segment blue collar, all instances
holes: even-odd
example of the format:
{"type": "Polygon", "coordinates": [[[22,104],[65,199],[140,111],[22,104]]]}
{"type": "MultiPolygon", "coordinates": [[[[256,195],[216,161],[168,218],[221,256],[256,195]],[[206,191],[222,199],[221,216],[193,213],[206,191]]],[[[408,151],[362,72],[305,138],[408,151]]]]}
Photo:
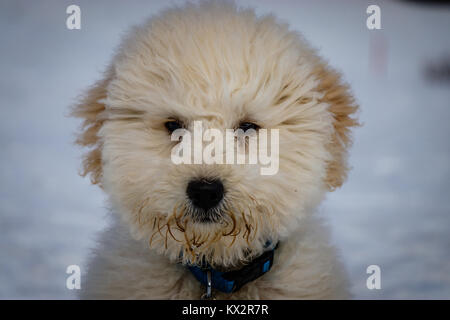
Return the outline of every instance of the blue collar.
{"type": "Polygon", "coordinates": [[[188,268],[199,282],[206,287],[206,298],[210,298],[212,288],[225,293],[230,293],[238,291],[244,285],[258,278],[269,271],[273,265],[274,257],[274,252],[278,245],[272,247],[272,243],[269,240],[264,247],[266,248],[273,247],[271,249],[267,250],[240,269],[226,272],[216,270],[206,263],[206,266],[188,265],[188,268]]]}

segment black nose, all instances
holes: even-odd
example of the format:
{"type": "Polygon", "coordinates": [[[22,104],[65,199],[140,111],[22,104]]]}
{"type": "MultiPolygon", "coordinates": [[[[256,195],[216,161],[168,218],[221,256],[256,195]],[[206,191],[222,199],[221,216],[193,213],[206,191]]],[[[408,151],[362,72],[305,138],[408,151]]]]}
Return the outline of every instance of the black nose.
{"type": "Polygon", "coordinates": [[[208,180],[203,179],[197,180],[190,181],[187,187],[186,191],[189,198],[192,201],[193,205],[206,211],[214,207],[222,200],[224,192],[224,188],[222,182],[219,180],[208,180]]]}

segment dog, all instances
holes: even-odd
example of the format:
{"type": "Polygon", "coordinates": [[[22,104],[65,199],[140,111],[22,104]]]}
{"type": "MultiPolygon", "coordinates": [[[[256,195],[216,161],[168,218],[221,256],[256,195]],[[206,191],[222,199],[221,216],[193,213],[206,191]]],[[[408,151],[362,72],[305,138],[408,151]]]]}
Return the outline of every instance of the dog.
{"type": "Polygon", "coordinates": [[[346,180],[348,149],[351,144],[351,129],[359,124],[355,115],[359,107],[339,73],[332,69],[300,35],[271,15],[257,16],[253,10],[222,1],[209,1],[169,8],[129,31],[101,80],[88,89],[73,109],[73,115],[84,120],[76,142],[90,150],[83,157],[83,175],[90,175],[91,181],[105,191],[111,211],[111,225],[102,233],[89,261],[79,297],[86,299],[343,299],[350,297],[348,276],[329,237],[329,231],[315,211],[327,192],[335,190],[346,180]],[[263,164],[174,163],[171,159],[174,148],[182,142],[170,136],[179,128],[191,133],[197,120],[203,128],[254,130],[278,130],[278,165],[276,174],[264,175],[258,170],[263,164]]]}

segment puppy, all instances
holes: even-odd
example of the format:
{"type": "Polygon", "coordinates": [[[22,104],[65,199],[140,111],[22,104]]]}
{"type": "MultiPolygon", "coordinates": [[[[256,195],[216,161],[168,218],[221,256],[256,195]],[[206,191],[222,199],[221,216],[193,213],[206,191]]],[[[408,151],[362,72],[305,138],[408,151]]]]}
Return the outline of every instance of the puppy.
{"type": "MultiPolygon", "coordinates": [[[[111,226],[102,234],[90,260],[82,288],[81,298],[122,299],[341,299],[350,296],[346,275],[328,238],[328,231],[313,213],[326,193],[340,186],[345,179],[347,150],[351,142],[350,129],[358,124],[354,116],[357,106],[338,73],[328,67],[300,35],[270,16],[257,17],[251,9],[240,9],[230,3],[212,1],[169,9],[128,33],[102,80],[89,89],[72,113],[84,121],[77,143],[91,148],[84,158],[83,173],[107,193],[111,210],[111,226]],[[176,147],[188,138],[173,139],[173,133],[180,129],[192,134],[196,122],[204,129],[214,128],[220,132],[230,129],[252,130],[256,135],[264,129],[278,131],[278,153],[276,174],[261,174],[262,164],[196,163],[174,163],[172,156],[176,147]]],[[[249,153],[248,141],[244,141],[243,153],[249,153]]]]}

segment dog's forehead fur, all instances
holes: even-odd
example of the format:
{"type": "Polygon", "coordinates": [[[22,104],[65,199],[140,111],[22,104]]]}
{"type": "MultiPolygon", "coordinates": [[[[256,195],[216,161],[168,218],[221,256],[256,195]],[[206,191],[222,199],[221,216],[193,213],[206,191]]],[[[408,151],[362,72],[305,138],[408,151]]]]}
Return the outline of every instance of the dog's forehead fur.
{"type": "Polygon", "coordinates": [[[316,62],[311,51],[298,34],[289,31],[287,25],[278,25],[273,17],[257,18],[251,10],[237,12],[231,5],[214,3],[205,8],[181,11],[173,9],[158,17],[153,18],[145,25],[132,30],[128,39],[121,48],[115,63],[115,75],[109,86],[110,106],[114,105],[121,109],[131,108],[148,113],[155,117],[165,117],[170,114],[191,120],[201,117],[212,118],[221,121],[223,126],[231,126],[241,119],[250,118],[273,127],[299,114],[298,105],[314,97],[319,98],[320,93],[315,89],[320,81],[313,76],[313,69],[316,62]]]}
{"type": "Polygon", "coordinates": [[[326,189],[331,190],[341,185],[346,175],[346,150],[350,143],[349,129],[358,123],[351,116],[357,109],[346,86],[341,83],[340,76],[323,62],[300,36],[270,16],[257,17],[252,10],[239,10],[228,3],[209,2],[168,10],[131,31],[120,48],[104,79],[90,89],[82,102],[74,110],[75,115],[84,119],[84,126],[78,140],[81,145],[93,147],[84,159],[84,174],[90,173],[94,183],[100,183],[108,193],[114,206],[129,223],[138,237],[156,236],[156,247],[176,259],[181,249],[203,242],[196,253],[210,257],[216,262],[226,264],[242,258],[249,245],[257,251],[262,249],[266,237],[279,237],[308,207],[317,204],[326,189]],[[173,145],[163,123],[170,118],[180,119],[189,127],[194,120],[202,120],[209,127],[234,128],[242,121],[250,120],[265,128],[280,129],[280,168],[276,176],[261,176],[248,168],[212,165],[176,166],[170,162],[170,150],[173,145]],[[217,177],[223,180],[227,191],[226,202],[237,230],[243,229],[241,236],[221,231],[222,225],[188,227],[177,223],[178,231],[171,231],[170,226],[175,226],[174,217],[183,205],[186,184],[191,178],[200,176],[217,177]],[[244,233],[253,227],[253,239],[244,233]]]}

